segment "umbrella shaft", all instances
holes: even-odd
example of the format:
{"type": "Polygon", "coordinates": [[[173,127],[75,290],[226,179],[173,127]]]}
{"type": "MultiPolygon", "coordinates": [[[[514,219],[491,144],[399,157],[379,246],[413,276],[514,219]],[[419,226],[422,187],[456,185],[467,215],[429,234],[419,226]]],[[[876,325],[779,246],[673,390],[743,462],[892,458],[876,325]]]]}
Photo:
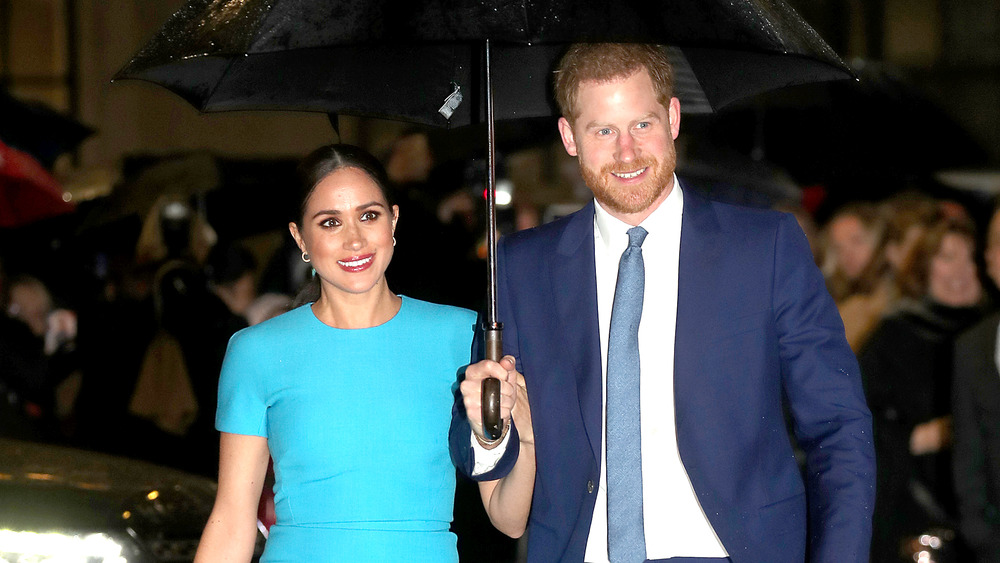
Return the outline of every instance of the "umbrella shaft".
{"type": "Polygon", "coordinates": [[[486,112],[488,128],[488,141],[487,212],[488,216],[487,237],[488,282],[487,293],[487,324],[494,325],[498,324],[497,313],[497,278],[496,249],[497,241],[496,210],[495,135],[494,112],[490,49],[490,42],[488,38],[485,43],[486,112]]]}

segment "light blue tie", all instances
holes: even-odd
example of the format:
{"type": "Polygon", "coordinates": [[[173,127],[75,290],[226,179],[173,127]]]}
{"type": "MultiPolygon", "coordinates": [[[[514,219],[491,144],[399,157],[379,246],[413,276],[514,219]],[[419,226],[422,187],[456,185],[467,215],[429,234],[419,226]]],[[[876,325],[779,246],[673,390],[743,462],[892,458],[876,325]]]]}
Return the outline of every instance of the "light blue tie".
{"type": "Polygon", "coordinates": [[[641,246],[648,232],[639,226],[628,229],[629,243],[620,260],[610,325],[607,368],[607,436],[608,530],[609,559],[611,563],[640,563],[645,560],[645,544],[643,528],[640,417],[640,374],[638,330],[642,313],[644,285],[644,267],[641,246]]]}

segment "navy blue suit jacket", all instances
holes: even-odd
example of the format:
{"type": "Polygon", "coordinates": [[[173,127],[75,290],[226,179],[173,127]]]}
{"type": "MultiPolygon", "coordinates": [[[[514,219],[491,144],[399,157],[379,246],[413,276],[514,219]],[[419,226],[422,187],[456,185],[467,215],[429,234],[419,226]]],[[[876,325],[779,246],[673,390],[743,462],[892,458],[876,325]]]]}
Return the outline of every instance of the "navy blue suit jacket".
{"type": "MultiPolygon", "coordinates": [[[[711,202],[686,189],[681,234],[674,365],[675,413],[679,452],[702,507],[734,563],[786,563],[817,562],[865,562],[868,558],[874,490],[874,454],[871,438],[871,418],[862,391],[857,363],[845,339],[842,322],[814,262],[804,235],[792,216],[711,202]],[[808,456],[805,481],[793,456],[782,407],[782,395],[788,398],[798,442],[808,456]]],[[[583,562],[601,469],[602,383],[594,255],[594,203],[556,222],[503,238],[498,251],[498,315],[504,326],[504,352],[515,356],[525,378],[533,417],[537,471],[528,534],[528,560],[536,563],[583,562]]],[[[472,469],[468,423],[460,401],[455,404],[451,446],[456,463],[468,476],[472,469]]],[[[516,460],[517,448],[511,448],[494,471],[478,479],[493,479],[504,475],[516,460]]],[[[643,323],[654,322],[656,312],[644,310],[643,323]]]]}

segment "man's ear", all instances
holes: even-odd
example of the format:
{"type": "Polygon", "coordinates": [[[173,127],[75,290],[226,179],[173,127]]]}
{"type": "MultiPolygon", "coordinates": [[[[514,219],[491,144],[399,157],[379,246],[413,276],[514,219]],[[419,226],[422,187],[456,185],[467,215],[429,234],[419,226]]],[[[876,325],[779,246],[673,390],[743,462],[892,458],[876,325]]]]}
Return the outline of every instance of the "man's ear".
{"type": "Polygon", "coordinates": [[[558,126],[561,138],[566,152],[571,156],[577,156],[577,147],[573,131],[571,125],[565,117],[560,117],[558,121],[558,126]]]}
{"type": "Polygon", "coordinates": [[[675,141],[679,135],[681,117],[680,102],[678,98],[675,97],[671,99],[668,109],[668,114],[672,136],[675,141]]]}

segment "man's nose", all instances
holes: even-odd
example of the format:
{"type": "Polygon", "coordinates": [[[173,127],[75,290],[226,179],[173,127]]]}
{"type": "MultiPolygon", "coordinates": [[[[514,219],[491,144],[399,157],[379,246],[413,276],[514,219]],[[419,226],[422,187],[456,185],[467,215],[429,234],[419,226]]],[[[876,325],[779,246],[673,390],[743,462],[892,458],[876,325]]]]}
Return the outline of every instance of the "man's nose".
{"type": "Polygon", "coordinates": [[[617,160],[623,162],[630,162],[635,159],[635,141],[631,134],[626,132],[619,136],[617,144],[617,160]]]}

